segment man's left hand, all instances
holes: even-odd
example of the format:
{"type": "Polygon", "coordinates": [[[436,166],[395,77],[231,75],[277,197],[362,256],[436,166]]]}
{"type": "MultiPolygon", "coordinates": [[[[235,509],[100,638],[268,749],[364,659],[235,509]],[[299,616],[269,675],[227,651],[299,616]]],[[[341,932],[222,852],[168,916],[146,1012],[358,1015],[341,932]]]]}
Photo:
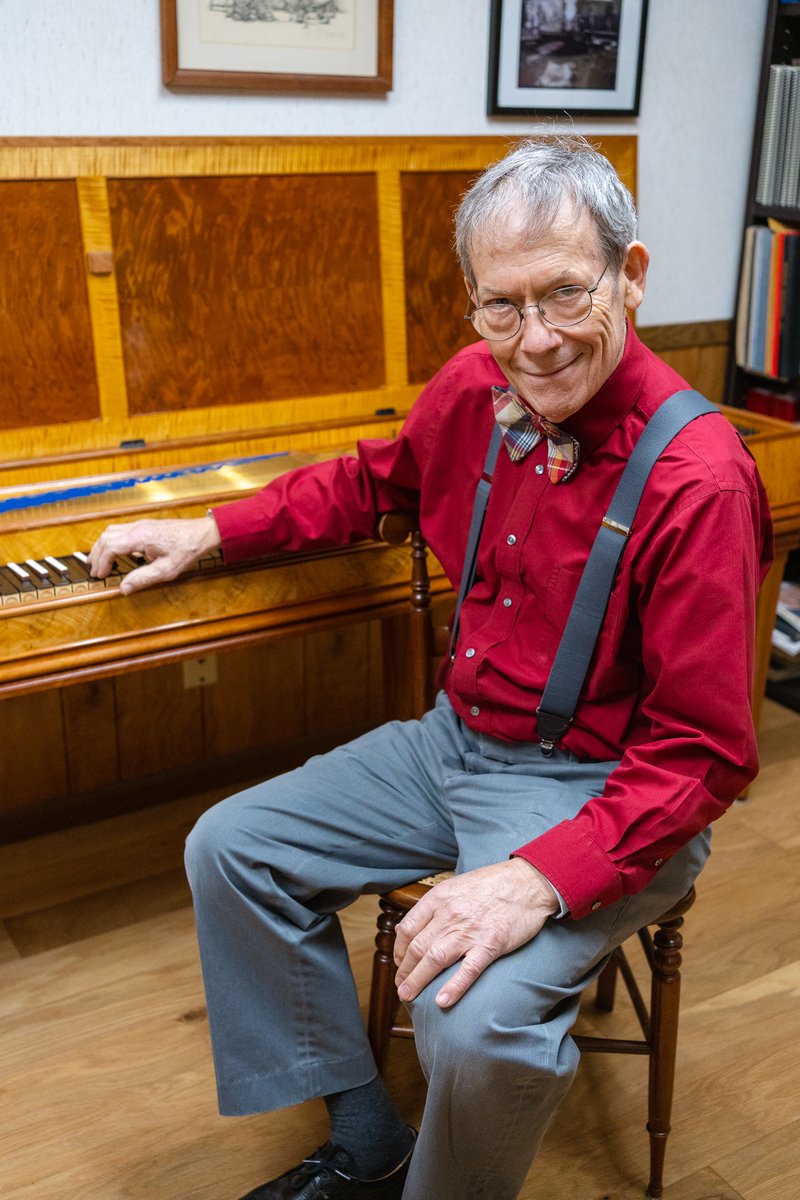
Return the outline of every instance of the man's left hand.
{"type": "Polygon", "coordinates": [[[530,941],[540,930],[548,917],[560,910],[555,891],[539,871],[522,858],[512,858],[507,861],[476,869],[443,881],[435,886],[415,905],[398,925],[394,956],[398,968],[396,979],[400,1000],[412,1000],[442,971],[460,959],[461,965],[436,996],[436,1001],[442,1009],[454,1005],[493,961],[530,941]]]}

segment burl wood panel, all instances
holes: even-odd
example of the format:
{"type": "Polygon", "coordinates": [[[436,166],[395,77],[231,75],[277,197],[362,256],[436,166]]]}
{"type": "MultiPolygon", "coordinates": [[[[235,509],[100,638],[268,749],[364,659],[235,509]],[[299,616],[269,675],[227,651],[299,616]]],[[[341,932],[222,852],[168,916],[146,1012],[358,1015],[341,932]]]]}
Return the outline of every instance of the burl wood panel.
{"type": "Polygon", "coordinates": [[[374,175],[333,175],[109,180],[109,194],[130,414],[143,414],[375,388],[384,383],[377,193],[374,175]]]}
{"type": "Polygon", "coordinates": [[[0,183],[0,353],[0,429],[19,429],[98,418],[99,406],[82,250],[81,226],[74,181],[4,181],[0,183]]]}
{"type": "Polygon", "coordinates": [[[453,247],[453,215],[461,198],[478,172],[421,172],[401,174],[401,185],[407,318],[408,376],[409,383],[424,383],[459,349],[477,339],[471,324],[463,320],[467,305],[467,295],[453,247]]]}

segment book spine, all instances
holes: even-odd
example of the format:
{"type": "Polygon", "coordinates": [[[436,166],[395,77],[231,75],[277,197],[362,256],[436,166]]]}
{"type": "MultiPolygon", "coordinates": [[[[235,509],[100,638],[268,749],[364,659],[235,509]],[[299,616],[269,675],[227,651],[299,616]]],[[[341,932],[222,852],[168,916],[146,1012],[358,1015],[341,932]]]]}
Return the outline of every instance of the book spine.
{"type": "Polygon", "coordinates": [[[780,305],[782,285],[783,257],[783,245],[786,235],[782,233],[775,233],[773,237],[770,259],[769,278],[769,291],[767,313],[766,344],[763,370],[772,377],[778,377],[779,334],[780,324],[780,305]]]}
{"type": "Polygon", "coordinates": [[[780,121],[785,68],[779,65],[770,65],[768,92],[762,138],[759,169],[757,177],[756,201],[767,206],[773,202],[776,146],[780,121]]]}
{"type": "Polygon", "coordinates": [[[784,233],[783,263],[780,308],[780,321],[778,373],[782,379],[790,379],[800,374],[800,233],[784,233]]]}

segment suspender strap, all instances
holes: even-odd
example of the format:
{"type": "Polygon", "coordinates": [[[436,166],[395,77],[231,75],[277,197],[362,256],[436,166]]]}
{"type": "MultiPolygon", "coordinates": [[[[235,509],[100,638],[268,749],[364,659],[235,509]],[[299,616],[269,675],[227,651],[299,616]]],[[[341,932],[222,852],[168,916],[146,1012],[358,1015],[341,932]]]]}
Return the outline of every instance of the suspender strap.
{"type": "Polygon", "coordinates": [[[537,713],[537,731],[542,743],[542,752],[548,755],[571,723],[606,609],[618,564],[629,534],[649,473],[659,456],[680,430],[700,415],[719,411],[697,391],[685,390],[672,395],[655,412],[645,427],[624,470],[608,510],[602,522],[582,575],[569,617],[537,713]]]}
{"type": "Polygon", "coordinates": [[[465,555],[465,559],[453,621],[448,654],[452,661],[457,640],[461,608],[465,597],[473,585],[477,566],[477,553],[496,464],[497,457],[502,440],[502,428],[495,422],[481,478],[478,482],[465,555]]]}

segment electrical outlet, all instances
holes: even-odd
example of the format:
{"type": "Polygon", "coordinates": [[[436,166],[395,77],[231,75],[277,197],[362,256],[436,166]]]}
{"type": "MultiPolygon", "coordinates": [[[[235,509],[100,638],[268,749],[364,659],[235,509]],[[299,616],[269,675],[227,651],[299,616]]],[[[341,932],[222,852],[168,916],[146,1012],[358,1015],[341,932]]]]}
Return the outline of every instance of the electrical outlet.
{"type": "Polygon", "coordinates": [[[217,682],[217,656],[209,656],[197,659],[184,661],[183,666],[183,684],[185,689],[210,686],[217,682]]]}

